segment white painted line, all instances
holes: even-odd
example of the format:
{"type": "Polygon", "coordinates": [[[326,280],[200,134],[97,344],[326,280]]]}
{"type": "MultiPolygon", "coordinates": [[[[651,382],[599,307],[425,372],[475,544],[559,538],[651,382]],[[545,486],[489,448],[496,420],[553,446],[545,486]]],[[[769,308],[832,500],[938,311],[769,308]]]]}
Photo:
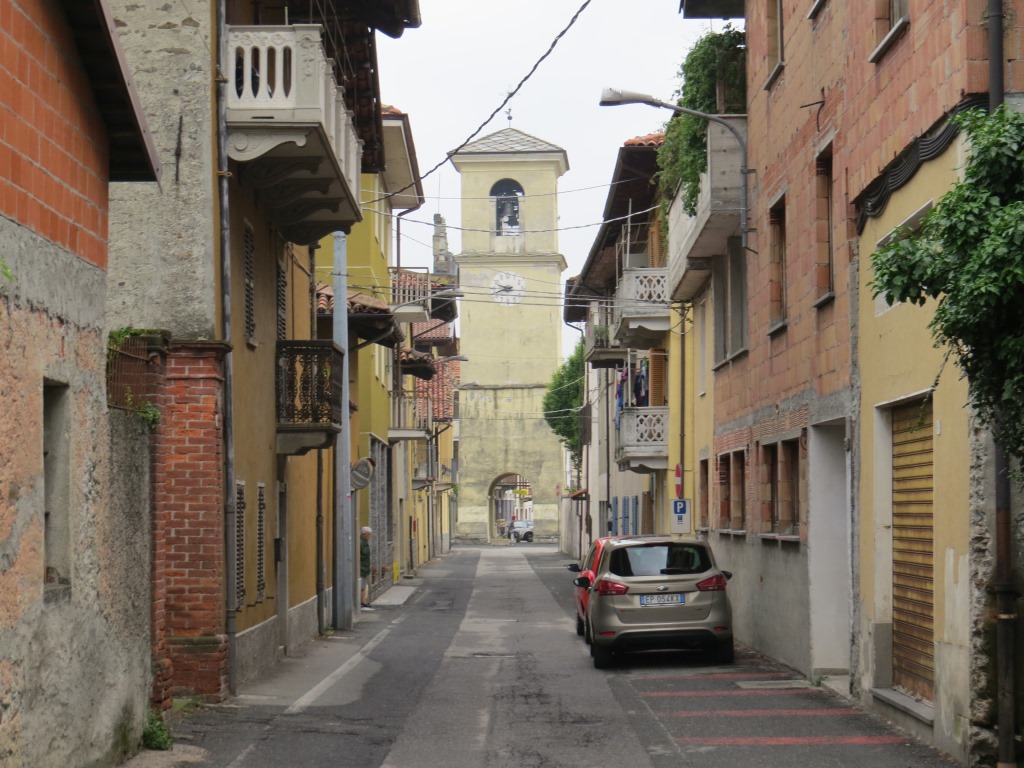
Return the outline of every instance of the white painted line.
{"type": "Polygon", "coordinates": [[[336,682],[362,661],[391,631],[391,627],[387,627],[381,631],[342,665],[306,693],[285,710],[284,714],[297,714],[310,706],[318,699],[336,682]]]}

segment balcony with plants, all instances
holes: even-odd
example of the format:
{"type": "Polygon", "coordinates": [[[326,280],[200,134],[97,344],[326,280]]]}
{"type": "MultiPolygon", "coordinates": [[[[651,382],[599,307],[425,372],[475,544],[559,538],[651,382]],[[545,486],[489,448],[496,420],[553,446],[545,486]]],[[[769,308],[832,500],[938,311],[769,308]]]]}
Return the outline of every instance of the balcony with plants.
{"type": "MultiPolygon", "coordinates": [[[[668,290],[672,300],[690,301],[700,292],[711,275],[712,259],[726,255],[728,239],[739,235],[742,225],[743,151],[732,132],[725,126],[698,116],[678,114],[669,122],[664,143],[658,153],[659,178],[662,188],[673,192],[667,202],[665,222],[668,228],[668,290]]],[[[727,27],[721,32],[710,32],[698,41],[682,64],[680,75],[683,80],[679,102],[680,106],[725,119],[746,140],[745,34],[727,27]]]]}
{"type": "Polygon", "coordinates": [[[613,333],[614,310],[612,299],[592,301],[587,311],[584,335],[584,360],[594,368],[613,368],[621,366],[627,355],[627,348],[619,344],[613,333]]]}

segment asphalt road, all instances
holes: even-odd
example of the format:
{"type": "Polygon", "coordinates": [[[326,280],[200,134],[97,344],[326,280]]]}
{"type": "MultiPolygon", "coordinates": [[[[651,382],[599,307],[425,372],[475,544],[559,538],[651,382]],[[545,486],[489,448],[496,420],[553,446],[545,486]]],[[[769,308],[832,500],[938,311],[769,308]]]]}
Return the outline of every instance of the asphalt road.
{"type": "Polygon", "coordinates": [[[166,768],[189,765],[229,768],[311,767],[354,768],[585,768],[626,765],[632,768],[782,766],[802,767],[945,768],[955,765],[822,686],[814,686],[789,669],[738,647],[737,664],[717,667],[700,654],[637,654],[610,671],[594,670],[586,647],[575,632],[568,560],[549,545],[521,544],[513,546],[456,548],[383,596],[373,612],[361,614],[355,629],[312,643],[260,683],[243,687],[238,696],[222,705],[204,707],[174,722],[175,750],[165,753],[144,753],[129,763],[130,768],[166,768]]]}

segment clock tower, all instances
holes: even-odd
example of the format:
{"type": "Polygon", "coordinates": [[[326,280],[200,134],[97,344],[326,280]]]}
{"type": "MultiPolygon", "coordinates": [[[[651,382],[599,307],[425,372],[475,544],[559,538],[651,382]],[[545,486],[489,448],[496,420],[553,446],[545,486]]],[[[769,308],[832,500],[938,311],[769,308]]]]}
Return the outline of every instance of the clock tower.
{"type": "Polygon", "coordinates": [[[467,145],[450,156],[461,177],[462,215],[462,253],[456,257],[464,298],[460,303],[461,352],[469,359],[462,364],[459,403],[459,517],[455,533],[459,540],[484,542],[503,538],[512,519],[533,519],[536,541],[555,541],[558,535],[559,488],[565,481],[565,452],[544,418],[542,401],[552,376],[561,363],[561,274],[567,266],[558,249],[557,181],[569,168],[564,149],[509,127],[467,145]]]}

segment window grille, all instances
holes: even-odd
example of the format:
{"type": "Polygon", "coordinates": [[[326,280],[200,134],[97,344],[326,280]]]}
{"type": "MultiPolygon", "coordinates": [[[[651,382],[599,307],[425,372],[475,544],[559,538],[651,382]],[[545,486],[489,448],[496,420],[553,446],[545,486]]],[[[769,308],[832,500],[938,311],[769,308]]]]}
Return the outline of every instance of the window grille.
{"type": "Polygon", "coordinates": [[[245,324],[245,336],[248,341],[254,341],[256,333],[255,304],[255,233],[251,223],[245,222],[244,229],[243,269],[245,310],[244,320],[245,324]]]}
{"type": "Polygon", "coordinates": [[[266,584],[265,575],[265,531],[266,509],[265,483],[258,483],[257,516],[257,601],[262,601],[265,597],[266,584]]]}

